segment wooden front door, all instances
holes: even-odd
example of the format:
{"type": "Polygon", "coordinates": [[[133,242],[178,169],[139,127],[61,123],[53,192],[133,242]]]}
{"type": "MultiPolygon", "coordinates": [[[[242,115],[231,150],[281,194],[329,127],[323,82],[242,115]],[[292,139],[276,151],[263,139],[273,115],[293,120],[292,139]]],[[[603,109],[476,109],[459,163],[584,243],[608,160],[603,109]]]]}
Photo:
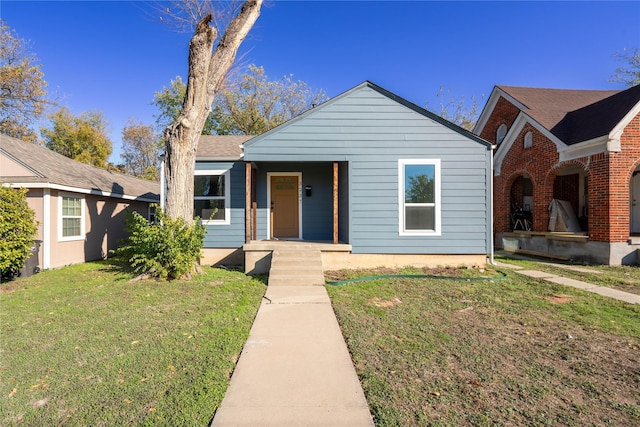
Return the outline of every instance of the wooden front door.
{"type": "Polygon", "coordinates": [[[271,238],[299,238],[299,177],[296,175],[272,175],[270,184],[271,206],[271,238]]]}

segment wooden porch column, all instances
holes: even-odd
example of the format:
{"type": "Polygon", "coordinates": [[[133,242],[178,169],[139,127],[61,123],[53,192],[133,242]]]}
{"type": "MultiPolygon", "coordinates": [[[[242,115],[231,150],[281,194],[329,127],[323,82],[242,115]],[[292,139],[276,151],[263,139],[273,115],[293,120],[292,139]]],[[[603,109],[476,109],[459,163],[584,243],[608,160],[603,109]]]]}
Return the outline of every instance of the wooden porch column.
{"type": "Polygon", "coordinates": [[[333,165],[333,244],[338,244],[338,162],[334,162],[333,165]]]}
{"type": "Polygon", "coordinates": [[[245,170],[246,168],[245,177],[246,196],[245,199],[245,243],[250,243],[251,239],[251,193],[252,173],[251,162],[245,162],[245,170]]]}

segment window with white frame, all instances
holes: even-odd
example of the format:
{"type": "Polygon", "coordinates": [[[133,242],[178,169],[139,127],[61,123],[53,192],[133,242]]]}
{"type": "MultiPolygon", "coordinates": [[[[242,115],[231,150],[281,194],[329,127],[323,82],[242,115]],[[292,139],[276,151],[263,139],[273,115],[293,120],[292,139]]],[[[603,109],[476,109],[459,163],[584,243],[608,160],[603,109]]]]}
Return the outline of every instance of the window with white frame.
{"type": "Polygon", "coordinates": [[[409,160],[399,160],[399,201],[400,235],[440,235],[440,159],[411,159],[409,160]]]}
{"type": "Polygon", "coordinates": [[[194,216],[199,218],[206,224],[230,224],[230,187],[229,170],[208,170],[206,171],[196,171],[194,177],[194,216]]]}
{"type": "Polygon", "coordinates": [[[84,197],[70,194],[60,194],[59,213],[60,213],[59,232],[59,236],[60,240],[76,240],[84,238],[84,197]]]}
{"type": "Polygon", "coordinates": [[[530,131],[526,133],[524,137],[524,145],[523,143],[524,148],[531,148],[533,143],[532,132],[531,133],[530,131]]]}

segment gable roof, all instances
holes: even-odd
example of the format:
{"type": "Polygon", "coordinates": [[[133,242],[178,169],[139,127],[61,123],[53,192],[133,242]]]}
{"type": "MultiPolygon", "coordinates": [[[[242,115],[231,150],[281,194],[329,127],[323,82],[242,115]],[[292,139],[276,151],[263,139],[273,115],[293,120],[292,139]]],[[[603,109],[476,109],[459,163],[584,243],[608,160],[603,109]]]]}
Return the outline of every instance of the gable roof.
{"type": "Polygon", "coordinates": [[[560,122],[568,112],[573,111],[596,102],[620,92],[621,91],[555,89],[506,86],[498,86],[496,87],[525,106],[527,114],[547,129],[550,130],[560,122]]]}
{"type": "Polygon", "coordinates": [[[302,114],[260,135],[254,137],[247,142],[244,146],[250,146],[274,133],[278,132],[284,127],[290,126],[294,124],[317,111],[333,104],[344,98],[349,96],[353,93],[366,88],[371,89],[403,106],[440,124],[474,141],[491,148],[494,146],[491,143],[481,138],[477,135],[405,99],[369,81],[365,81],[360,84],[332,98],[317,106],[306,111],[302,114]]]}
{"type": "Polygon", "coordinates": [[[498,99],[502,97],[517,107],[524,114],[566,145],[571,145],[609,135],[624,121],[628,114],[638,108],[640,104],[640,85],[624,90],[579,90],[502,86],[496,86],[493,91],[474,129],[474,133],[480,134],[497,103],[498,99]]]}
{"type": "Polygon", "coordinates": [[[20,185],[33,188],[53,188],[90,194],[97,194],[126,199],[153,202],[158,202],[160,186],[158,182],[149,181],[99,168],[73,160],[34,143],[26,142],[0,133],[0,153],[33,173],[29,176],[5,176],[0,170],[0,182],[20,185]]]}

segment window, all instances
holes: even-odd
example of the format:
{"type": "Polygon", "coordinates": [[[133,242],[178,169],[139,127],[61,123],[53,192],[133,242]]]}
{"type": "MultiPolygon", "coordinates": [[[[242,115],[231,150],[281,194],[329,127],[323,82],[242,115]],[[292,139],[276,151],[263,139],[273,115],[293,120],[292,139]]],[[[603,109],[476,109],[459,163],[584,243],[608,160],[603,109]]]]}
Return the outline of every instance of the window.
{"type": "Polygon", "coordinates": [[[532,146],[533,141],[532,138],[532,132],[527,132],[524,137],[524,148],[531,148],[532,146]]]}
{"type": "Polygon", "coordinates": [[[498,128],[496,134],[496,144],[500,144],[504,139],[507,133],[507,127],[505,124],[501,124],[498,128]]]}
{"type": "Polygon", "coordinates": [[[204,224],[230,224],[230,216],[229,201],[230,197],[229,180],[229,170],[224,171],[196,171],[194,178],[194,216],[200,217],[204,224]]]}
{"type": "Polygon", "coordinates": [[[60,197],[60,205],[59,210],[60,214],[59,233],[59,240],[78,240],[84,238],[84,198],[79,196],[62,194],[60,197]]]}
{"type": "Polygon", "coordinates": [[[440,235],[440,159],[428,159],[426,160],[399,160],[399,197],[400,235],[440,235]]]}

